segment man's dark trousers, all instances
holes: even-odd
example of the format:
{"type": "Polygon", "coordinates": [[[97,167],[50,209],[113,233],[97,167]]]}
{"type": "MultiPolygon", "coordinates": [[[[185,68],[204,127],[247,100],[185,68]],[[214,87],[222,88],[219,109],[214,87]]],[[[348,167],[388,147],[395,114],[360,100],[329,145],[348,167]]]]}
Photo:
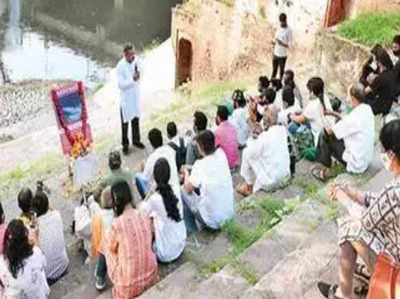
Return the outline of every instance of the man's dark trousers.
{"type": "MultiPolygon", "coordinates": [[[[140,142],[140,134],[139,119],[140,118],[136,117],[131,120],[132,136],[132,144],[136,144],[140,142]]],[[[128,149],[129,145],[128,131],[129,129],[129,122],[124,123],[123,121],[122,110],[121,113],[121,118],[122,138],[122,145],[124,149],[128,149]]]]}
{"type": "Polygon", "coordinates": [[[287,57],[279,57],[274,55],[273,58],[273,67],[272,78],[276,78],[277,73],[278,71],[278,67],[280,70],[280,79],[282,79],[284,74],[287,57]]]}

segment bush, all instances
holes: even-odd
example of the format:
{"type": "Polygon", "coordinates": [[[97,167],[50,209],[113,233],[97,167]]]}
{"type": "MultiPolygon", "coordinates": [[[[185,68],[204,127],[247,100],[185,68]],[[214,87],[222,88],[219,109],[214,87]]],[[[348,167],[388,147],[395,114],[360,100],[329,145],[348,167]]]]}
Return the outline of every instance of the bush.
{"type": "Polygon", "coordinates": [[[339,27],[339,35],[345,38],[347,38],[368,46],[372,46],[376,44],[382,44],[383,46],[387,46],[391,45],[394,36],[397,34],[400,27],[400,13],[371,13],[359,15],[356,19],[344,22],[339,27]]]}

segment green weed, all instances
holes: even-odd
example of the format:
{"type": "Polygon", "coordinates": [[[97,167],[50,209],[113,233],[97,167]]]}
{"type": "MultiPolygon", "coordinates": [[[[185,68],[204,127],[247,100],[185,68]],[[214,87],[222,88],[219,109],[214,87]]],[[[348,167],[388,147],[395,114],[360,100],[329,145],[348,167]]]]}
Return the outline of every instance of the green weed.
{"type": "Polygon", "coordinates": [[[54,152],[50,152],[45,155],[41,158],[37,160],[28,162],[14,168],[5,171],[0,174],[0,190],[3,190],[20,181],[38,180],[63,166],[63,159],[61,155],[54,152]]]}
{"type": "Polygon", "coordinates": [[[393,37],[397,34],[400,27],[400,13],[370,13],[359,15],[356,19],[344,22],[339,27],[338,34],[343,37],[347,38],[368,46],[372,46],[376,44],[387,46],[391,45],[393,37]]]}

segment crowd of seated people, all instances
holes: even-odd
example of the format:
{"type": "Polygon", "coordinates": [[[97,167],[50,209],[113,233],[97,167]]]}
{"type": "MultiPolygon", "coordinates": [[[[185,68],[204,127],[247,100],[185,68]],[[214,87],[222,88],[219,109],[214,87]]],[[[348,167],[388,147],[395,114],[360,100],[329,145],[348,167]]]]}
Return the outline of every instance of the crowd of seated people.
{"type": "MultiPolygon", "coordinates": [[[[165,129],[168,141],[164,143],[163,132],[157,128],[150,129],[147,137],[152,149],[145,161],[141,162],[136,173],[123,169],[120,151],[111,151],[108,157],[109,172],[93,190],[88,215],[90,257],[96,260],[96,290],[103,291],[107,285],[107,278],[112,281],[112,298],[132,298],[140,295],[158,281],[158,264],[175,262],[185,250],[188,234],[201,230],[217,231],[230,219],[235,217],[234,200],[236,192],[246,197],[261,190],[272,192],[290,181],[295,172],[296,154],[310,148],[315,165],[310,173],[317,179],[325,182],[332,177],[331,169],[334,164],[342,164],[348,173],[363,174],[371,165],[375,149],[375,114],[389,115],[399,94],[400,62],[393,63],[385,48],[377,46],[372,50],[372,58],[367,62],[360,79],[349,87],[347,97],[343,99],[340,111],[335,112],[322,77],[312,77],[305,83],[308,97],[303,97],[292,70],[285,70],[282,80],[263,76],[259,77],[257,95],[252,96],[239,89],[233,92],[231,99],[218,105],[214,124],[210,124],[204,112],[196,111],[193,116],[193,134],[182,135],[175,122],[169,122],[165,129]],[[234,186],[232,177],[238,171],[243,183],[234,186]]],[[[6,298],[47,298],[50,291],[49,287],[68,272],[69,262],[64,239],[62,218],[58,210],[52,210],[48,194],[39,183],[35,193],[28,188],[22,188],[17,197],[20,216],[6,224],[3,209],[0,203],[0,294],[6,298]]],[[[400,120],[386,121],[380,135],[383,164],[397,179],[378,194],[360,191],[346,184],[328,185],[328,195],[336,201],[355,201],[360,207],[360,218],[354,216],[343,220],[339,226],[340,252],[339,285],[322,282],[318,284],[322,294],[328,298],[350,299],[353,291],[352,276],[373,273],[376,254],[383,250],[399,263],[400,244],[395,242],[399,233],[395,220],[381,209],[388,207],[397,218],[400,194],[399,176],[400,172],[400,120]],[[365,267],[357,265],[357,255],[365,261],[365,267]]],[[[393,39],[393,55],[400,57],[400,35],[393,39]]]]}

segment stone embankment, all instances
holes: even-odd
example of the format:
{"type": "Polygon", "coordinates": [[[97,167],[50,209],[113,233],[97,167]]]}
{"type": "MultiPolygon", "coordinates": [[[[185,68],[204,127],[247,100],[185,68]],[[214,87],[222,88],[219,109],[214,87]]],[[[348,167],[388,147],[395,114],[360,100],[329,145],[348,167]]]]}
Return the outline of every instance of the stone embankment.
{"type": "Polygon", "coordinates": [[[50,81],[38,80],[26,81],[10,84],[0,85],[0,144],[23,136],[43,127],[50,121],[54,122],[52,115],[53,110],[51,102],[50,93],[51,89],[58,86],[67,84],[73,82],[69,80],[52,80],[50,81]],[[34,124],[40,123],[39,127],[34,124]]]}

